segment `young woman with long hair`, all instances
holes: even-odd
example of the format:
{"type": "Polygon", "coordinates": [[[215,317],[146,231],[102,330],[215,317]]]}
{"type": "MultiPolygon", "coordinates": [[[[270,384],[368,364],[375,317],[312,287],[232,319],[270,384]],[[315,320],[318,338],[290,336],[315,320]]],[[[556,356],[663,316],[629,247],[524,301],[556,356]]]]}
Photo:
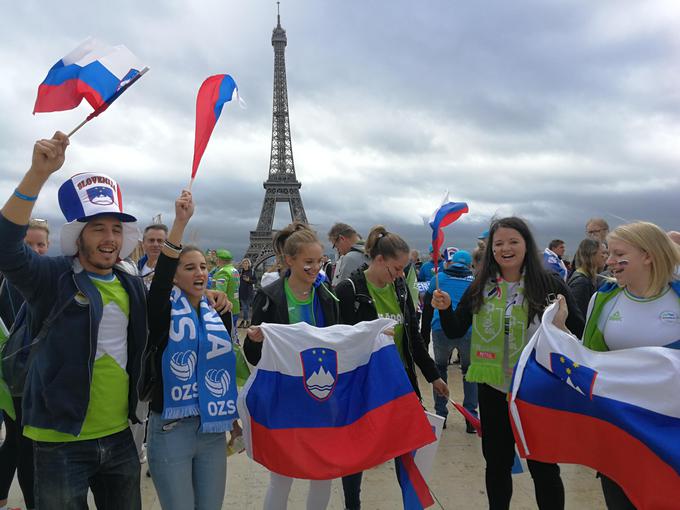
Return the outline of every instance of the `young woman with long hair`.
{"type": "MultiPolygon", "coordinates": [[[[323,276],[319,274],[323,257],[323,248],[316,234],[308,225],[296,222],[279,231],[274,238],[274,250],[288,268],[282,277],[260,289],[255,296],[252,309],[252,325],[248,328],[244,346],[245,356],[251,364],[257,365],[260,361],[264,336],[258,325],[262,323],[291,324],[302,322],[318,327],[324,327],[337,324],[339,315],[337,300],[323,276]]],[[[288,499],[293,479],[271,472],[269,485],[264,504],[264,510],[282,510],[287,508],[288,499]]],[[[307,510],[322,510],[327,507],[330,498],[331,480],[311,480],[307,503],[307,510]]]]}
{"type": "MultiPolygon", "coordinates": [[[[335,289],[340,303],[340,317],[342,323],[353,325],[359,322],[374,320],[380,317],[394,318],[398,322],[394,329],[394,340],[414,390],[420,398],[415,368],[417,364],[428,382],[432,383],[435,392],[444,397],[449,397],[449,390],[446,384],[441,378],[434,361],[429,355],[421,337],[414,304],[409,292],[409,286],[405,281],[404,269],[409,263],[409,246],[399,235],[389,232],[382,226],[376,226],[370,232],[365,244],[365,250],[371,262],[352,273],[349,279],[340,282],[335,289]]],[[[362,472],[342,478],[346,508],[352,510],[360,508],[360,492],[362,472]]]]}
{"type": "MultiPolygon", "coordinates": [[[[676,272],[680,264],[680,249],[663,230],[653,223],[645,222],[635,222],[615,228],[607,237],[609,256],[606,262],[615,280],[599,288],[590,300],[583,340],[584,346],[597,351],[605,351],[647,346],[656,346],[680,348],[680,283],[676,272]]],[[[604,475],[600,475],[602,487],[607,507],[611,510],[635,509],[622,488],[604,475]]],[[[575,333],[565,320],[565,316],[572,314],[572,307],[561,299],[560,310],[554,321],[557,326],[575,333]]]]}
{"type": "Polygon", "coordinates": [[[591,239],[583,239],[579,245],[574,259],[575,269],[568,281],[569,287],[580,311],[584,317],[586,316],[588,304],[592,295],[594,294],[600,284],[598,276],[604,270],[608,253],[606,245],[602,241],[591,239]]]}
{"type": "MultiPolygon", "coordinates": [[[[486,464],[485,480],[490,510],[509,509],[512,492],[511,472],[515,455],[515,445],[508,412],[507,393],[513,369],[525,345],[539,325],[543,310],[559,294],[565,295],[576,312],[569,315],[569,325],[572,331],[582,331],[583,321],[564,281],[557,275],[549,273],[543,269],[536,244],[527,224],[519,218],[509,217],[492,222],[480,270],[475,280],[462,297],[455,311],[451,307],[451,298],[443,291],[434,291],[432,305],[440,311],[440,317],[444,333],[451,338],[461,337],[472,324],[471,364],[466,376],[467,381],[477,382],[480,417],[482,424],[482,449],[486,464]]],[[[558,465],[528,460],[528,466],[534,482],[537,503],[540,509],[560,509],[564,507],[564,490],[558,465]]]]}
{"type": "Polygon", "coordinates": [[[231,431],[232,440],[241,433],[237,422],[235,357],[228,332],[231,328],[231,314],[220,316],[210,304],[206,296],[208,276],[205,254],[195,246],[181,246],[183,232],[194,211],[191,193],[184,190],[175,203],[175,219],[156,266],[147,301],[149,333],[148,352],[154,361],[154,369],[146,375],[150,394],[151,415],[148,427],[148,459],[150,471],[163,510],[184,509],[216,510],[222,508],[226,482],[226,432],[231,431]]]}

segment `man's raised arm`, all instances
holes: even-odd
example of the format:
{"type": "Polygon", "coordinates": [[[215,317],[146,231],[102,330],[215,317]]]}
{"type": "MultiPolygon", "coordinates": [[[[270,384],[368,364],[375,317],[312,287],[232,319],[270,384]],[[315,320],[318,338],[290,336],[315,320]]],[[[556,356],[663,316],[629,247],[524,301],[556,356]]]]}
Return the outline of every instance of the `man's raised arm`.
{"type": "Polygon", "coordinates": [[[1,212],[6,219],[18,225],[24,225],[28,224],[35,202],[41,189],[52,173],[60,169],[64,162],[66,148],[69,144],[69,138],[62,132],[56,132],[52,138],[39,140],[34,144],[31,167],[6,203],[1,212]]]}

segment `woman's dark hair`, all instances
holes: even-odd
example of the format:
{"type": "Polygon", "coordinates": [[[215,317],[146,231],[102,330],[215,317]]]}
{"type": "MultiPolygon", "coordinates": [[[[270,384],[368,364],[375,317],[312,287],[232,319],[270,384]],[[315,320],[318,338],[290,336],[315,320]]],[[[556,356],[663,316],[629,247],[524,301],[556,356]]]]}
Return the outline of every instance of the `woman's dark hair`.
{"type": "Polygon", "coordinates": [[[397,234],[388,232],[384,226],[379,225],[373,227],[369,233],[366,241],[364,250],[371,260],[375,259],[379,254],[386,258],[396,258],[399,253],[410,253],[409,245],[397,234]]]}
{"type": "Polygon", "coordinates": [[[574,262],[575,266],[575,269],[582,269],[593,282],[595,282],[597,278],[598,272],[597,262],[593,259],[601,247],[601,241],[588,238],[581,240],[576,253],[574,262]]]}
{"type": "Polygon", "coordinates": [[[509,228],[518,231],[524,240],[526,247],[525,257],[521,268],[524,280],[524,299],[528,306],[528,322],[532,322],[535,316],[541,316],[546,304],[546,298],[549,293],[551,276],[544,270],[538,254],[537,246],[529,228],[525,221],[516,217],[509,217],[492,221],[489,231],[489,240],[486,245],[480,271],[468,290],[471,302],[471,308],[474,314],[480,311],[486,297],[485,292],[486,285],[489,281],[497,279],[500,274],[500,270],[493,253],[493,242],[496,231],[500,228],[509,228]]]}
{"type": "Polygon", "coordinates": [[[184,245],[181,250],[179,258],[188,253],[196,251],[201,253],[204,257],[205,259],[205,255],[202,249],[195,245],[184,245]]]}

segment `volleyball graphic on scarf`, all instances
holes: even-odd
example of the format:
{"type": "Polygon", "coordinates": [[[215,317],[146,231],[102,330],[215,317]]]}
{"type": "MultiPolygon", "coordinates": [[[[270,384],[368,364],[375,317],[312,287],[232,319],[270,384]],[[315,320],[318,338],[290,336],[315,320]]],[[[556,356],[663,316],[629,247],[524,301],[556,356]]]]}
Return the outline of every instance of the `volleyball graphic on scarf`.
{"type": "Polygon", "coordinates": [[[187,381],[192,378],[195,370],[197,360],[196,353],[191,350],[180,352],[178,352],[173,355],[170,361],[170,369],[177,378],[182,381],[187,381]]]}
{"type": "Polygon", "coordinates": [[[206,387],[211,394],[216,397],[223,397],[228,392],[231,378],[230,374],[225,369],[211,369],[206,372],[205,379],[206,387]]]}

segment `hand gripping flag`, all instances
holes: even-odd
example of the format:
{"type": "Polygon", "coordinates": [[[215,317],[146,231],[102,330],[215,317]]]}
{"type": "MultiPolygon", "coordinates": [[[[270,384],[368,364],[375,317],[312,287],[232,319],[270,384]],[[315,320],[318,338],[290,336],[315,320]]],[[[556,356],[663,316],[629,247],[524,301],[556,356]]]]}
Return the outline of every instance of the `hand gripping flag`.
{"type": "Polygon", "coordinates": [[[195,178],[200,162],[216,123],[220,116],[223,105],[238,96],[238,88],[232,77],[226,74],[210,76],[204,81],[199,90],[196,103],[196,118],[195,143],[191,179],[195,178]]]}
{"type": "Polygon", "coordinates": [[[272,471],[285,476],[306,479],[332,479],[359,472],[404,454],[410,490],[424,500],[419,509],[429,506],[429,490],[413,461],[412,452],[436,439],[431,427],[407,377],[393,340],[382,332],[395,323],[389,319],[379,319],[353,326],[341,325],[319,328],[303,323],[291,325],[261,324],[265,338],[260,361],[239,395],[238,408],[243,424],[246,447],[249,456],[272,471]]]}
{"type": "Polygon", "coordinates": [[[524,350],[516,367],[511,388],[510,411],[517,444],[522,457],[545,462],[582,464],[596,469],[619,484],[637,509],[676,509],[680,498],[680,400],[676,397],[680,386],[680,350],[663,347],[644,347],[606,352],[596,352],[583,347],[577,339],[555,327],[552,322],[558,306],[554,304],[544,312],[541,325],[524,350]]]}
{"type": "Polygon", "coordinates": [[[56,63],[50,70],[45,79],[39,87],[33,113],[61,111],[76,108],[84,98],[94,109],[88,120],[100,114],[133,83],[148,70],[124,45],[110,46],[89,37],[75,49],[56,63]]]}
{"type": "Polygon", "coordinates": [[[447,191],[441,206],[434,211],[430,219],[429,224],[432,229],[432,255],[435,266],[435,272],[438,268],[438,261],[445,238],[443,228],[456,221],[461,216],[469,211],[466,203],[449,202],[449,195],[447,191]]]}

